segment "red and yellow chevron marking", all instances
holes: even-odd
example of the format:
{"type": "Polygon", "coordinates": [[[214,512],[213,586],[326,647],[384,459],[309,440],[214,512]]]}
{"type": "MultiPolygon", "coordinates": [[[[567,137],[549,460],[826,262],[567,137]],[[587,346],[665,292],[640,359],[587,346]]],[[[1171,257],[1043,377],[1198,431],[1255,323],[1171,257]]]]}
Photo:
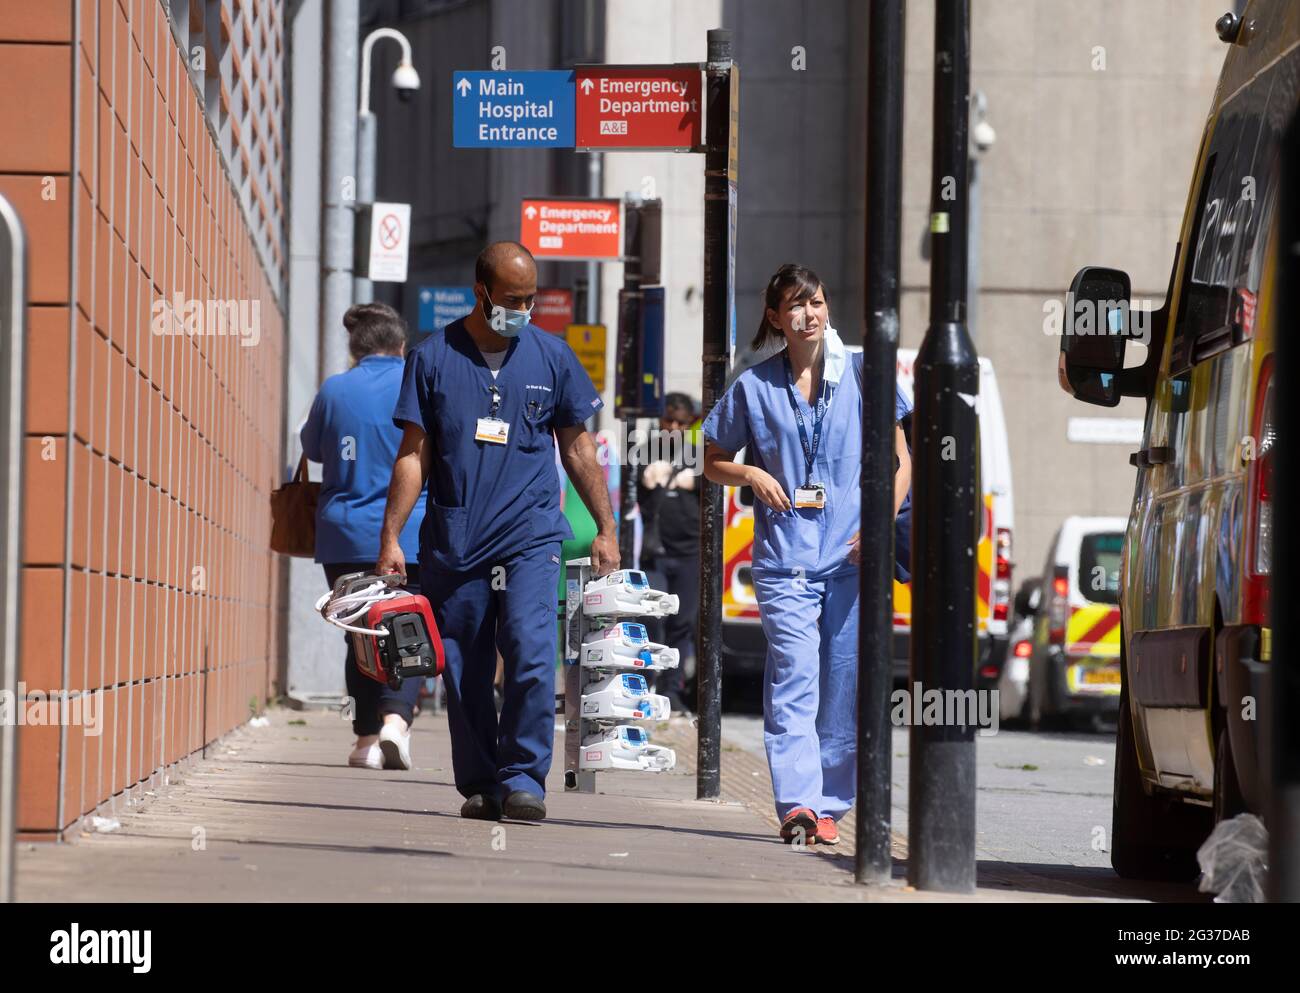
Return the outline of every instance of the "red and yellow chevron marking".
{"type": "Polygon", "coordinates": [[[1084,607],[1073,607],[1066,631],[1066,652],[1070,655],[1089,655],[1097,657],[1118,657],[1120,653],[1121,630],[1120,625],[1120,611],[1118,606],[1106,604],[1090,604],[1084,607]]]}
{"type": "MultiPolygon", "coordinates": [[[[983,535],[976,549],[977,566],[976,587],[976,616],[978,631],[986,631],[991,611],[990,607],[994,552],[993,495],[985,494],[983,498],[983,535]]],[[[893,623],[896,628],[905,628],[911,625],[912,597],[911,583],[904,584],[895,581],[893,589],[893,623]]]]}
{"type": "Polygon", "coordinates": [[[739,502],[737,490],[728,488],[725,492],[723,551],[722,610],[723,620],[743,620],[757,622],[759,617],[756,601],[744,602],[737,599],[733,585],[735,571],[752,560],[753,531],[753,509],[742,506],[739,502]]]}

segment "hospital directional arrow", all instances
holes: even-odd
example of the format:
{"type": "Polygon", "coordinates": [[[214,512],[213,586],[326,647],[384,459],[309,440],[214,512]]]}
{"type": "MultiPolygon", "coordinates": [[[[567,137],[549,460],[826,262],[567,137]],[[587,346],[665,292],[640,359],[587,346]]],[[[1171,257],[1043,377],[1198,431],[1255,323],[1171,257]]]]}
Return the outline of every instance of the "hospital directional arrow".
{"type": "Polygon", "coordinates": [[[530,205],[526,208],[524,212],[526,217],[530,220],[534,219],[537,214],[536,208],[530,205]]]}
{"type": "Polygon", "coordinates": [[[471,85],[468,80],[462,77],[462,78],[457,85],[461,97],[466,96],[471,88],[471,85]]]}

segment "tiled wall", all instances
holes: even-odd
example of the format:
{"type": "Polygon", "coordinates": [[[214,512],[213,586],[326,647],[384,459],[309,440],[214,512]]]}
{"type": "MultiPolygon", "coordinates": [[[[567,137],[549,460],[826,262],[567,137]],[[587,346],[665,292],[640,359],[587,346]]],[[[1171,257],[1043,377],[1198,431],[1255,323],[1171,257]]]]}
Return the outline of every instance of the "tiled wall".
{"type": "MultiPolygon", "coordinates": [[[[267,273],[249,230],[247,201],[231,182],[161,0],[0,0],[0,191],[14,203],[28,231],[30,263],[23,600],[19,677],[31,691],[100,691],[100,734],[82,725],[23,727],[19,734],[19,830],[29,837],[55,837],[84,814],[163,781],[167,768],[246,719],[272,692],[277,562],[268,549],[268,494],[278,480],[284,335],[278,269],[267,273]],[[157,303],[175,294],[187,301],[231,300],[259,306],[256,344],[238,334],[153,334],[157,303]]],[[[223,0],[225,19],[265,20],[275,3],[223,0]]]]}

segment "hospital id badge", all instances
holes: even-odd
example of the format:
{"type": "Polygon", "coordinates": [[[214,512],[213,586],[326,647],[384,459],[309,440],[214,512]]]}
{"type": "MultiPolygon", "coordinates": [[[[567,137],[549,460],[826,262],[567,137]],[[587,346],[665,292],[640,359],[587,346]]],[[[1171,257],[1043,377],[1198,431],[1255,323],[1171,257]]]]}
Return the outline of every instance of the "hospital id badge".
{"type": "Polygon", "coordinates": [[[821,509],[825,508],[825,488],[823,484],[817,483],[810,483],[795,489],[794,504],[795,508],[800,509],[804,508],[821,509]]]}
{"type": "Polygon", "coordinates": [[[497,418],[491,417],[480,417],[477,421],[475,440],[504,446],[508,440],[509,424],[497,418]]]}

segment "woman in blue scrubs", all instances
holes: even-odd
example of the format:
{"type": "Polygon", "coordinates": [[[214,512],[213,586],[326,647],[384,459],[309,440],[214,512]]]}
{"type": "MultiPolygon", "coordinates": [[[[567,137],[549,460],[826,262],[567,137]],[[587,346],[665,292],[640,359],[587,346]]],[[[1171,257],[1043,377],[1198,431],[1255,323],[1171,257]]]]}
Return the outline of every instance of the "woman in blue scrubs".
{"type": "MultiPolygon", "coordinates": [[[[391,413],[402,383],[407,327],[398,313],[380,302],[353,306],[343,315],[354,367],[324,381],[299,436],[308,460],[323,463],[322,487],[317,508],[315,560],[322,564],[329,586],[348,573],[371,572],[378,544],[392,466],[403,432],[392,424],[391,413]]],[[[355,704],[353,726],[357,741],[348,765],[366,768],[411,769],[410,730],[421,681],[405,680],[400,690],[392,690],[358,671],[351,635],[344,634],[347,650],[345,675],[348,694],[355,704]]],[[[418,535],[424,512],[414,514],[401,532],[400,543],[414,563],[418,558],[418,535]]],[[[406,588],[419,594],[418,571],[411,572],[406,588]]]]}
{"type": "MultiPolygon", "coordinates": [[[[818,276],[806,267],[786,264],[767,284],[763,320],[753,345],[756,352],[784,339],[785,348],[740,374],[704,421],[706,478],[722,485],[751,487],[755,496],[752,568],[761,622],[768,644],[764,684],[764,736],[782,839],[837,844],[836,821],[851,808],[854,799],[861,445],[861,354],[849,355],[829,322],[825,291],[818,276]],[[748,448],[747,466],[734,461],[741,448],[748,448]]],[[[902,432],[896,425],[895,512],[907,496],[911,463],[902,432]]]]}

